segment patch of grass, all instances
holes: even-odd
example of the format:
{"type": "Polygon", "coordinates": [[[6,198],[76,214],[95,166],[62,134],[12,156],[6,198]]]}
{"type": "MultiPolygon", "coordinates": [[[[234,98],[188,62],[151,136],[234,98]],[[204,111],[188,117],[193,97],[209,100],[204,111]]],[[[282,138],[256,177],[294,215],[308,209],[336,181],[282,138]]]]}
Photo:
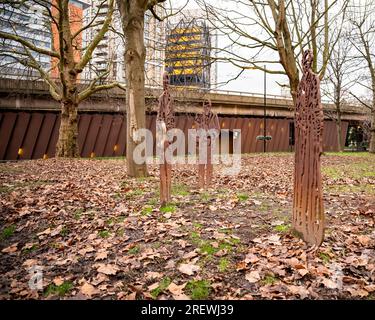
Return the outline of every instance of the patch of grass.
{"type": "Polygon", "coordinates": [[[125,221],[126,217],[124,216],[120,216],[116,218],[115,222],[117,223],[121,223],[125,221]]]}
{"type": "Polygon", "coordinates": [[[237,245],[241,242],[240,239],[234,238],[230,238],[229,240],[232,245],[237,245]]]}
{"type": "Polygon", "coordinates": [[[201,253],[206,253],[207,255],[211,255],[215,254],[218,250],[218,248],[214,248],[208,241],[202,241],[200,245],[199,249],[201,253]]]}
{"type": "Polygon", "coordinates": [[[192,243],[198,246],[200,243],[201,242],[200,235],[198,232],[194,231],[192,231],[190,235],[190,237],[192,241],[192,243]]]}
{"type": "Polygon", "coordinates": [[[341,194],[358,193],[375,194],[375,189],[372,184],[368,184],[362,183],[359,185],[352,185],[336,184],[328,185],[324,186],[324,190],[330,193],[339,193],[341,194]]]}
{"type": "Polygon", "coordinates": [[[134,199],[138,197],[143,195],[144,194],[144,190],[140,189],[133,189],[135,190],[131,190],[125,193],[125,197],[129,199],[134,199]]]}
{"type": "Polygon", "coordinates": [[[167,213],[171,213],[175,212],[176,208],[176,206],[172,204],[168,204],[160,208],[160,212],[167,213]]]}
{"type": "Polygon", "coordinates": [[[262,211],[260,212],[264,212],[269,211],[270,207],[271,206],[267,203],[262,202],[260,206],[257,206],[257,210],[262,211]]]}
{"type": "Polygon", "coordinates": [[[98,232],[98,235],[102,238],[108,238],[110,236],[110,232],[107,230],[102,230],[98,232]]]}
{"type": "Polygon", "coordinates": [[[234,246],[230,243],[226,242],[221,242],[219,245],[219,250],[228,250],[226,251],[231,252],[233,247],[234,246]]]}
{"type": "Polygon", "coordinates": [[[275,284],[278,280],[275,276],[271,274],[267,274],[261,281],[262,284],[265,285],[271,285],[275,284]]]}
{"type": "Polygon", "coordinates": [[[193,223],[193,227],[197,229],[201,229],[203,226],[201,223],[195,222],[193,223]]]}
{"type": "Polygon", "coordinates": [[[60,235],[64,237],[68,235],[69,234],[69,230],[65,225],[60,232],[60,235]]]}
{"type": "Polygon", "coordinates": [[[324,152],[323,156],[334,156],[351,157],[368,157],[372,155],[368,152],[324,152]]]}
{"type": "Polygon", "coordinates": [[[233,232],[232,229],[228,228],[223,228],[218,230],[219,233],[230,234],[233,232]]]}
{"type": "Polygon", "coordinates": [[[150,215],[152,212],[153,208],[149,206],[144,206],[146,207],[143,207],[141,211],[141,215],[146,216],[150,215]]]}
{"type": "Polygon", "coordinates": [[[23,249],[22,252],[23,254],[27,254],[31,253],[37,249],[38,247],[38,245],[37,244],[33,244],[31,248],[23,249]]]}
{"type": "Polygon", "coordinates": [[[363,162],[358,162],[356,161],[349,164],[345,164],[326,166],[322,168],[322,173],[329,177],[334,179],[338,179],[348,177],[354,179],[359,179],[365,177],[375,177],[375,165],[367,160],[363,162]]]}
{"type": "Polygon", "coordinates": [[[152,247],[156,249],[160,248],[162,244],[161,242],[157,241],[153,243],[152,242],[152,247]]]}
{"type": "Polygon", "coordinates": [[[137,245],[128,250],[128,254],[130,255],[134,255],[139,253],[140,251],[140,247],[137,245]]]}
{"type": "Polygon", "coordinates": [[[74,214],[74,218],[75,220],[79,220],[81,218],[82,214],[84,211],[83,209],[79,209],[75,210],[74,214]]]}
{"type": "Polygon", "coordinates": [[[249,196],[246,194],[241,193],[237,194],[237,196],[240,201],[244,201],[248,200],[249,196]]]}
{"type": "Polygon", "coordinates": [[[6,239],[10,238],[14,233],[16,228],[14,225],[11,225],[3,229],[2,234],[1,232],[1,236],[0,238],[5,240],[6,239]]]}
{"type": "Polygon", "coordinates": [[[172,195],[186,196],[190,194],[189,193],[187,186],[182,184],[172,185],[172,189],[171,191],[172,195]]]}
{"type": "Polygon", "coordinates": [[[207,299],[209,295],[211,290],[211,286],[209,281],[205,280],[190,280],[186,286],[186,288],[187,292],[191,298],[191,299],[196,300],[203,300],[207,299]]]}
{"type": "Polygon", "coordinates": [[[167,288],[170,284],[173,281],[168,277],[164,277],[160,282],[158,287],[152,290],[151,291],[150,293],[155,300],[163,291],[167,289],[167,288]]]}
{"type": "Polygon", "coordinates": [[[50,284],[45,290],[44,295],[47,296],[51,294],[56,294],[60,296],[61,297],[67,294],[73,287],[73,283],[72,283],[68,281],[64,281],[64,283],[59,286],[57,286],[54,284],[50,284]]]}
{"type": "Polygon", "coordinates": [[[330,261],[330,256],[328,254],[321,252],[319,254],[319,258],[324,262],[322,263],[328,264],[330,261]]]}
{"type": "Polygon", "coordinates": [[[109,218],[108,220],[107,218],[106,224],[111,225],[115,223],[115,219],[113,218],[109,218]]]}
{"type": "Polygon", "coordinates": [[[290,229],[290,225],[286,225],[283,224],[279,225],[278,225],[274,227],[274,230],[278,232],[285,233],[289,231],[290,229]]]}
{"type": "Polygon", "coordinates": [[[4,194],[9,193],[15,188],[12,186],[0,186],[0,194],[4,194]]]}
{"type": "Polygon", "coordinates": [[[113,199],[118,200],[122,199],[122,194],[118,192],[115,192],[112,196],[113,199]]]}
{"type": "Polygon", "coordinates": [[[147,203],[147,205],[149,205],[153,207],[154,207],[158,204],[159,200],[159,198],[157,197],[152,197],[154,198],[150,198],[147,203]]]}
{"type": "Polygon", "coordinates": [[[123,236],[125,231],[123,229],[119,229],[116,231],[116,235],[120,237],[122,237],[123,236]]]}
{"type": "Polygon", "coordinates": [[[226,258],[222,258],[219,260],[219,264],[218,266],[219,272],[223,272],[227,271],[228,268],[230,263],[228,259],[226,258]]]}
{"type": "Polygon", "coordinates": [[[202,201],[206,202],[212,199],[212,197],[208,192],[204,192],[200,194],[200,197],[202,201]]]}

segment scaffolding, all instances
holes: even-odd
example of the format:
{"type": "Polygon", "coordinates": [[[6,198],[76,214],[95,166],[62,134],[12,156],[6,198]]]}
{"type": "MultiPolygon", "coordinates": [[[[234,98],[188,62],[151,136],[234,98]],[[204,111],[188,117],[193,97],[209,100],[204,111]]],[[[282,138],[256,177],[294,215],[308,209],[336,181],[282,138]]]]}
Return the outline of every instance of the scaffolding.
{"type": "Polygon", "coordinates": [[[210,88],[211,84],[211,37],[209,28],[204,20],[195,18],[189,19],[183,18],[176,23],[167,25],[166,49],[165,58],[166,69],[170,74],[170,81],[171,85],[206,88],[210,88]]]}

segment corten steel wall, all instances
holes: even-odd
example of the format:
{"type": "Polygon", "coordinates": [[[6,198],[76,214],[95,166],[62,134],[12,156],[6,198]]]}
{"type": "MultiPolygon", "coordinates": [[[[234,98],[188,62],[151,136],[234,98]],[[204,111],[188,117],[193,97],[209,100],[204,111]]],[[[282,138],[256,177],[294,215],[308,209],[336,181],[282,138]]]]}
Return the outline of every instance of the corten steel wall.
{"type": "MultiPolygon", "coordinates": [[[[60,122],[60,114],[51,112],[0,112],[0,160],[34,159],[43,158],[49,158],[54,156],[60,122]]],[[[120,156],[125,155],[126,141],[126,122],[123,114],[105,113],[81,113],[79,117],[79,139],[80,153],[82,157],[120,156]]],[[[241,147],[243,153],[263,152],[263,142],[255,140],[258,135],[263,135],[263,118],[245,117],[220,117],[220,126],[224,129],[241,129],[242,138],[241,147]]],[[[267,135],[272,136],[272,140],[267,142],[267,151],[290,151],[289,140],[289,125],[292,120],[288,119],[280,119],[268,118],[267,123],[267,135]]],[[[329,151],[337,150],[336,128],[334,123],[326,120],[324,134],[324,150],[329,151]]],[[[186,138],[189,130],[193,125],[193,118],[185,115],[177,115],[176,120],[176,126],[184,131],[186,138]]],[[[146,125],[155,135],[156,114],[147,115],[146,125]]],[[[343,141],[345,140],[348,123],[343,121],[343,141]]],[[[184,145],[187,151],[187,138],[184,145]]]]}

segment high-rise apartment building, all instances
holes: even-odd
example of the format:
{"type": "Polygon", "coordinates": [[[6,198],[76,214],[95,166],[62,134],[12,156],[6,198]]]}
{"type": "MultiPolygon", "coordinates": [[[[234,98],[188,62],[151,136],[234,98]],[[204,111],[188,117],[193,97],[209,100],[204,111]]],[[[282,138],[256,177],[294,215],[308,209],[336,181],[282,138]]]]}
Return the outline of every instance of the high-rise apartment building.
{"type": "MultiPolygon", "coordinates": [[[[57,39],[57,31],[53,24],[47,10],[51,10],[52,14],[57,14],[54,6],[50,5],[50,8],[46,7],[46,2],[30,1],[20,1],[18,5],[6,3],[0,3],[0,25],[2,32],[14,34],[33,44],[38,48],[49,49],[53,48],[57,51],[59,46],[57,39]]],[[[39,73],[37,70],[30,68],[19,62],[28,58],[25,54],[25,48],[19,43],[12,40],[0,39],[0,71],[2,76],[13,77],[38,77],[39,73]]],[[[86,0],[69,0],[69,8],[71,16],[74,21],[71,25],[74,29],[78,29],[82,22],[82,16],[83,10],[87,7],[86,0]]],[[[35,51],[29,50],[32,56],[42,69],[51,73],[53,77],[57,77],[57,73],[56,64],[50,56],[41,54],[35,51]]],[[[76,41],[80,42],[79,36],[76,41]]],[[[77,49],[77,55],[81,54],[79,53],[77,49]]]]}
{"type": "MultiPolygon", "coordinates": [[[[83,78],[88,80],[96,77],[104,72],[108,71],[108,75],[104,78],[110,81],[115,80],[124,83],[126,82],[124,57],[125,47],[124,39],[122,35],[122,26],[119,12],[116,7],[112,21],[112,27],[99,44],[93,54],[93,58],[83,72],[83,78]]],[[[145,16],[144,31],[144,38],[146,49],[145,78],[146,85],[151,86],[157,86],[162,84],[162,75],[164,68],[164,46],[165,40],[164,23],[156,20],[148,11],[145,16]]],[[[99,24],[104,20],[108,10],[108,5],[101,0],[91,0],[90,5],[84,12],[86,22],[91,21],[95,16],[99,24]]],[[[100,26],[88,30],[85,34],[84,41],[88,42],[94,37],[100,26]]]]}

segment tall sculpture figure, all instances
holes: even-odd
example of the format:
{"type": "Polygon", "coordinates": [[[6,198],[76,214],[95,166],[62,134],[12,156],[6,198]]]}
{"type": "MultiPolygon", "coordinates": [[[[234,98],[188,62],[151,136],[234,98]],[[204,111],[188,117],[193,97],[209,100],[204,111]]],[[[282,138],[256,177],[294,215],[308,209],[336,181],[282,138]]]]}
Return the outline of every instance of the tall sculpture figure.
{"type": "Polygon", "coordinates": [[[157,125],[159,144],[159,148],[161,149],[162,157],[160,165],[160,194],[161,206],[163,206],[170,201],[171,195],[171,165],[170,161],[171,157],[168,157],[166,153],[168,147],[170,143],[167,138],[167,132],[175,127],[175,120],[173,110],[172,100],[169,91],[169,77],[167,71],[163,75],[163,92],[159,99],[159,108],[157,118],[157,125]]]}
{"type": "MultiPolygon", "coordinates": [[[[206,144],[206,157],[202,158],[206,160],[204,163],[199,162],[198,167],[198,185],[200,189],[211,185],[212,179],[213,168],[212,159],[212,152],[211,147],[213,140],[217,138],[220,130],[220,126],[217,114],[213,113],[211,109],[212,107],[211,101],[208,99],[203,102],[203,114],[197,114],[195,118],[195,127],[199,135],[199,129],[203,129],[205,133],[204,137],[206,144]]],[[[203,149],[199,147],[199,136],[197,142],[198,151],[203,149]]]]}
{"type": "Polygon", "coordinates": [[[293,228],[302,235],[303,239],[311,245],[318,246],[323,242],[324,236],[325,220],[322,195],[321,162],[320,158],[322,151],[322,139],[324,119],[320,93],[320,84],[319,77],[312,70],[313,56],[311,50],[306,50],[303,55],[303,75],[298,87],[295,109],[295,161],[294,184],[293,215],[293,228]]]}

